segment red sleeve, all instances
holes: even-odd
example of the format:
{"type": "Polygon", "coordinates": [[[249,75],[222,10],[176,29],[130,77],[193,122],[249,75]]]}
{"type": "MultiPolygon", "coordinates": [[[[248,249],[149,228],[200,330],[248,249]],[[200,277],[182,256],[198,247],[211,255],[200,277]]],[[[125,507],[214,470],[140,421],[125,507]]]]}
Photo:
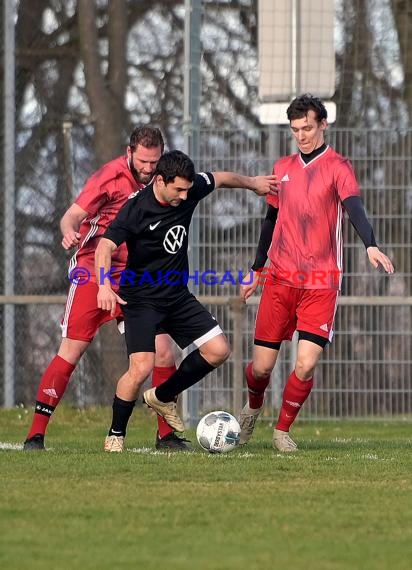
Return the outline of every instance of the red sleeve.
{"type": "Polygon", "coordinates": [[[337,190],[339,197],[342,202],[349,197],[356,196],[360,196],[360,190],[359,185],[357,180],[352,166],[349,160],[345,158],[342,158],[335,172],[335,181],[337,190]]]}
{"type": "MultiPolygon", "coordinates": [[[[266,201],[268,205],[272,206],[277,209],[279,208],[279,202],[278,193],[274,194],[276,195],[271,195],[267,194],[266,197],[266,201]]],[[[275,163],[272,170],[272,174],[277,174],[276,171],[276,163],[275,163]]]]}
{"type": "Polygon", "coordinates": [[[108,177],[107,169],[103,167],[91,176],[87,181],[83,189],[75,201],[76,204],[86,211],[87,211],[90,216],[94,216],[104,205],[107,202],[108,196],[106,185],[111,180],[112,176],[108,177]]]}

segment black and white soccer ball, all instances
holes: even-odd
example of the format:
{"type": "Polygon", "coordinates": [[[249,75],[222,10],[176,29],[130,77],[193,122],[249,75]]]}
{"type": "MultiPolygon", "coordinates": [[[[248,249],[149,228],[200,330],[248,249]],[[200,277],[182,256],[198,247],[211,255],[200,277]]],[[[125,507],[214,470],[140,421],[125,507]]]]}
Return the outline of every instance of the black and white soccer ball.
{"type": "Polygon", "coordinates": [[[236,448],[239,443],[241,428],[236,418],[228,412],[219,410],[208,413],[199,421],[196,431],[197,440],[203,449],[211,453],[227,453],[236,448]]]}

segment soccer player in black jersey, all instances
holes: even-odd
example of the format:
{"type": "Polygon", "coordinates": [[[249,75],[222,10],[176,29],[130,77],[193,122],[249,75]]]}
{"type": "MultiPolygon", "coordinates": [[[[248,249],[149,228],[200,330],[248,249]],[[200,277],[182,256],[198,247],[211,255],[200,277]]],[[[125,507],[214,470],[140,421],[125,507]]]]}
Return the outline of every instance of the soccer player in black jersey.
{"type": "Polygon", "coordinates": [[[276,176],[263,176],[249,177],[230,172],[196,173],[193,162],[182,152],[175,150],[166,153],[160,158],[152,182],[124,205],[98,245],[95,258],[99,289],[97,298],[98,306],[113,313],[118,302],[124,313],[126,345],[129,357],[129,370],[119,379],[114,399],[112,423],[105,441],[105,451],[122,452],[127,425],[134,407],[139,388],[150,374],[154,365],[156,329],[161,326],[182,349],[193,343],[197,348],[184,359],[176,372],[162,385],[145,391],[143,397],[145,402],[165,419],[174,430],[180,432],[186,429],[176,410],[176,397],[224,362],[230,354],[229,344],[221,328],[214,318],[188,290],[187,281],[189,270],[187,251],[189,227],[193,213],[199,201],[219,187],[250,189],[260,196],[275,192],[277,188],[276,176]],[[122,275],[118,294],[112,289],[113,281],[110,274],[112,252],[126,241],[128,252],[126,269],[122,275]]]}

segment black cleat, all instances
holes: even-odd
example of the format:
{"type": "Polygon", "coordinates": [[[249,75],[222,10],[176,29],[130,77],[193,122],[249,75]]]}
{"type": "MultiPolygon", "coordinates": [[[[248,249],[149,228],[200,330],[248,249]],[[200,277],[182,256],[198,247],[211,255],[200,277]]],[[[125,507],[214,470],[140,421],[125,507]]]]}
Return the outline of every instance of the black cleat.
{"type": "Polygon", "coordinates": [[[35,434],[35,435],[25,441],[23,445],[23,451],[43,451],[45,450],[44,439],[44,435],[40,434],[35,434]]]}
{"type": "Polygon", "coordinates": [[[184,438],[179,437],[173,432],[169,434],[162,438],[159,437],[159,433],[157,431],[156,442],[155,446],[157,450],[162,450],[174,452],[175,451],[191,451],[190,447],[186,444],[191,441],[184,438]]]}

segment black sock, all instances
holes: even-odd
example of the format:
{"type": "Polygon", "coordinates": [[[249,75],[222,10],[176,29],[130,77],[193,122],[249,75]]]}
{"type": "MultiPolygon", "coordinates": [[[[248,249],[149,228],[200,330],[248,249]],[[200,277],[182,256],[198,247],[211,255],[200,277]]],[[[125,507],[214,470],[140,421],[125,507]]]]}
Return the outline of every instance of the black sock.
{"type": "Polygon", "coordinates": [[[198,349],[190,353],[182,362],[177,370],[170,377],[166,382],[156,388],[155,394],[158,399],[163,402],[170,402],[174,400],[176,396],[202,379],[208,373],[216,368],[208,363],[201,355],[198,349]]]}
{"type": "Polygon", "coordinates": [[[113,412],[112,419],[112,423],[108,435],[125,436],[128,422],[134,408],[136,400],[132,401],[127,401],[123,400],[115,395],[113,402],[112,408],[113,412]]]}

